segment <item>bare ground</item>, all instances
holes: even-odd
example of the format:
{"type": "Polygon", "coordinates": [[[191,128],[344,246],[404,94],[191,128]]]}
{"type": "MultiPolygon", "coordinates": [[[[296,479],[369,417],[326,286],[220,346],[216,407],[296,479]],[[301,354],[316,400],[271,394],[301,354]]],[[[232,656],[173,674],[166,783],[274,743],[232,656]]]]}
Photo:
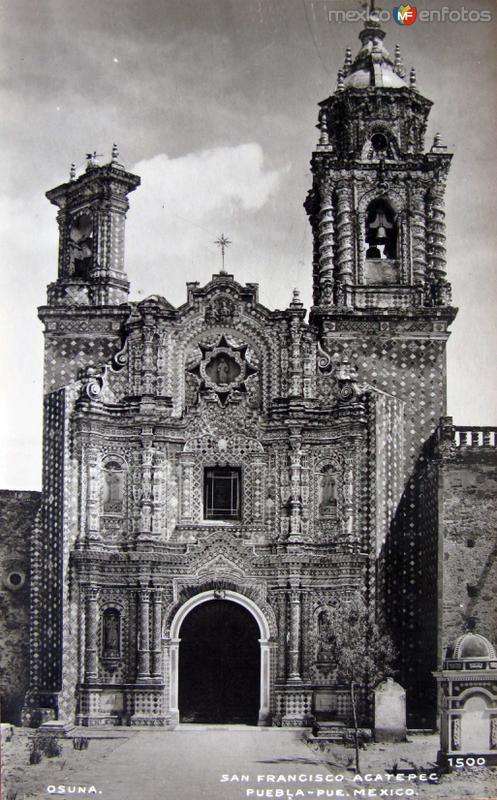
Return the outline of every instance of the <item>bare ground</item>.
{"type": "Polygon", "coordinates": [[[78,731],[79,735],[90,737],[89,749],[81,751],[73,750],[72,739],[61,740],[62,754],[54,758],[44,758],[40,764],[29,765],[30,742],[35,732],[18,728],[11,741],[2,744],[3,780],[3,800],[39,800],[50,797],[67,798],[95,796],[104,800],[238,800],[261,797],[288,800],[346,797],[417,797],[438,800],[468,798],[483,800],[497,800],[497,769],[477,768],[455,771],[432,784],[386,776],[396,771],[433,772],[438,746],[438,736],[412,736],[408,742],[399,744],[373,744],[361,751],[361,782],[353,772],[353,749],[340,746],[319,747],[305,742],[299,730],[261,729],[238,726],[186,726],[170,731],[132,730],[112,731],[78,731]],[[336,781],[314,782],[315,775],[344,776],[336,781]],[[291,775],[304,776],[304,781],[288,782],[291,775]]]}

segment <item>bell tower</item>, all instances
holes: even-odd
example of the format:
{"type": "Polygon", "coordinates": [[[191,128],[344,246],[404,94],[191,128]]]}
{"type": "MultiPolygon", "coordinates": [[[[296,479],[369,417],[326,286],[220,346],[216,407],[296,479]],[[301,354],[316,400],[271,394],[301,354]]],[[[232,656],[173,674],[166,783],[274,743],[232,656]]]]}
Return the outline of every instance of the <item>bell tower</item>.
{"type": "Polygon", "coordinates": [[[127,300],[129,286],[124,269],[124,238],[126,213],[129,207],[127,195],[139,186],[140,179],[125,170],[119,159],[118,149],[114,144],[111,162],[99,167],[95,154],[88,154],[86,170],[78,179],[73,165],[71,169],[70,181],[48,191],[46,195],[50,202],[58,207],[59,242],[58,275],[57,281],[48,287],[48,305],[85,305],[96,306],[117,305],[127,300]]]}
{"type": "Polygon", "coordinates": [[[399,48],[392,59],[382,43],[385,35],[373,13],[359,36],[362,45],[354,61],[348,49],[343,67],[338,73],[337,88],[333,95],[320,103],[319,123],[320,139],[312,158],[313,186],[306,204],[314,235],[314,319],[333,308],[362,309],[401,309],[447,305],[450,301],[450,287],[446,280],[445,263],[445,231],[443,201],[446,181],[451,159],[438,135],[430,151],[424,153],[424,139],[431,102],[418,92],[414,68],[407,83],[399,48]]]}
{"type": "Polygon", "coordinates": [[[47,192],[46,196],[58,209],[57,220],[59,229],[58,278],[47,286],[47,304],[39,308],[39,316],[45,326],[45,359],[44,380],[46,392],[53,391],[66,385],[83,371],[109,359],[120,349],[122,323],[129,312],[127,304],[129,287],[124,260],[125,221],[129,206],[128,195],[140,185],[140,178],[128,172],[120,161],[117,148],[114,144],[110,163],[99,165],[96,154],[89,154],[85,171],[78,178],[73,164],[71,168],[70,180],[47,192]]]}
{"type": "Polygon", "coordinates": [[[319,141],[310,161],[314,181],[305,204],[313,232],[313,306],[309,320],[316,327],[323,348],[333,364],[345,357],[358,368],[359,378],[369,385],[405,400],[410,435],[406,454],[414,458],[445,412],[445,345],[456,310],[451,307],[451,290],[446,275],[444,194],[451,158],[438,133],[429,152],[425,152],[424,141],[431,102],[418,91],[414,67],[407,80],[398,45],[392,58],[383,44],[385,34],[373,10],[359,35],[361,46],[355,59],[347,48],[343,67],[339,70],[335,93],[320,103],[318,123],[319,141]]]}

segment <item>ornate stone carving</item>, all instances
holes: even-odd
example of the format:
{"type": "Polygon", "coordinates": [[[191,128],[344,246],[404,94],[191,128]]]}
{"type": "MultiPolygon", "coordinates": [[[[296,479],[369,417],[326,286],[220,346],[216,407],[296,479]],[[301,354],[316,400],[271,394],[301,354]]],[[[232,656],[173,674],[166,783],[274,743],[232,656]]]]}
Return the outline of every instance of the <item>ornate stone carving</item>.
{"type": "Polygon", "coordinates": [[[215,392],[224,406],[232,392],[247,392],[245,381],[251,376],[256,374],[257,370],[246,360],[247,345],[237,346],[230,345],[223,335],[216,346],[210,346],[199,344],[202,356],[198,363],[188,368],[189,372],[200,379],[199,391],[204,393],[211,391],[215,392]]]}
{"type": "Polygon", "coordinates": [[[235,315],[236,309],[234,302],[229,296],[221,294],[217,296],[206,306],[205,313],[205,321],[207,325],[227,325],[231,324],[235,315]]]}

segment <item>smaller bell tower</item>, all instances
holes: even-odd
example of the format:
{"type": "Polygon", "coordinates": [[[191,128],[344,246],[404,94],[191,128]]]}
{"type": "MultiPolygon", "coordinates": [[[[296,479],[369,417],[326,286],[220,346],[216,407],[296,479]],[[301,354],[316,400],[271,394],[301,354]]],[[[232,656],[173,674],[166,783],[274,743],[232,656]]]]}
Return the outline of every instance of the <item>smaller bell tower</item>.
{"type": "Polygon", "coordinates": [[[98,165],[96,153],[87,155],[86,171],[78,179],[73,164],[69,181],[47,192],[46,197],[59,208],[58,218],[59,236],[58,279],[48,287],[48,305],[82,305],[99,306],[118,305],[127,300],[129,285],[124,268],[124,242],[126,213],[129,207],[128,194],[139,186],[140,178],[126,171],[120,162],[117,148],[114,144],[110,163],[98,165]]]}
{"type": "Polygon", "coordinates": [[[125,221],[129,206],[128,195],[140,185],[140,178],[128,172],[120,161],[117,146],[113,145],[110,163],[99,165],[96,154],[88,154],[85,172],[78,177],[72,164],[69,181],[47,192],[46,196],[58,209],[59,242],[57,279],[47,287],[47,303],[37,311],[45,327],[45,364],[44,375],[45,391],[50,392],[64,387],[84,370],[106,362],[120,347],[122,325],[129,311],[127,303],[129,289],[124,260],[125,221]]]}

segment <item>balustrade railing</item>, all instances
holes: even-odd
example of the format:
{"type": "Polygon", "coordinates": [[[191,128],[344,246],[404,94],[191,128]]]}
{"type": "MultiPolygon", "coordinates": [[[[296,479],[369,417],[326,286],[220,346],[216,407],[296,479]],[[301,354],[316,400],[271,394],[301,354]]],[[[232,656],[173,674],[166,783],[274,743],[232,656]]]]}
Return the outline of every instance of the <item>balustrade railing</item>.
{"type": "Polygon", "coordinates": [[[452,441],[456,447],[461,449],[465,448],[497,448],[497,427],[481,426],[453,426],[451,417],[444,417],[439,432],[439,436],[441,440],[452,441]]]}

